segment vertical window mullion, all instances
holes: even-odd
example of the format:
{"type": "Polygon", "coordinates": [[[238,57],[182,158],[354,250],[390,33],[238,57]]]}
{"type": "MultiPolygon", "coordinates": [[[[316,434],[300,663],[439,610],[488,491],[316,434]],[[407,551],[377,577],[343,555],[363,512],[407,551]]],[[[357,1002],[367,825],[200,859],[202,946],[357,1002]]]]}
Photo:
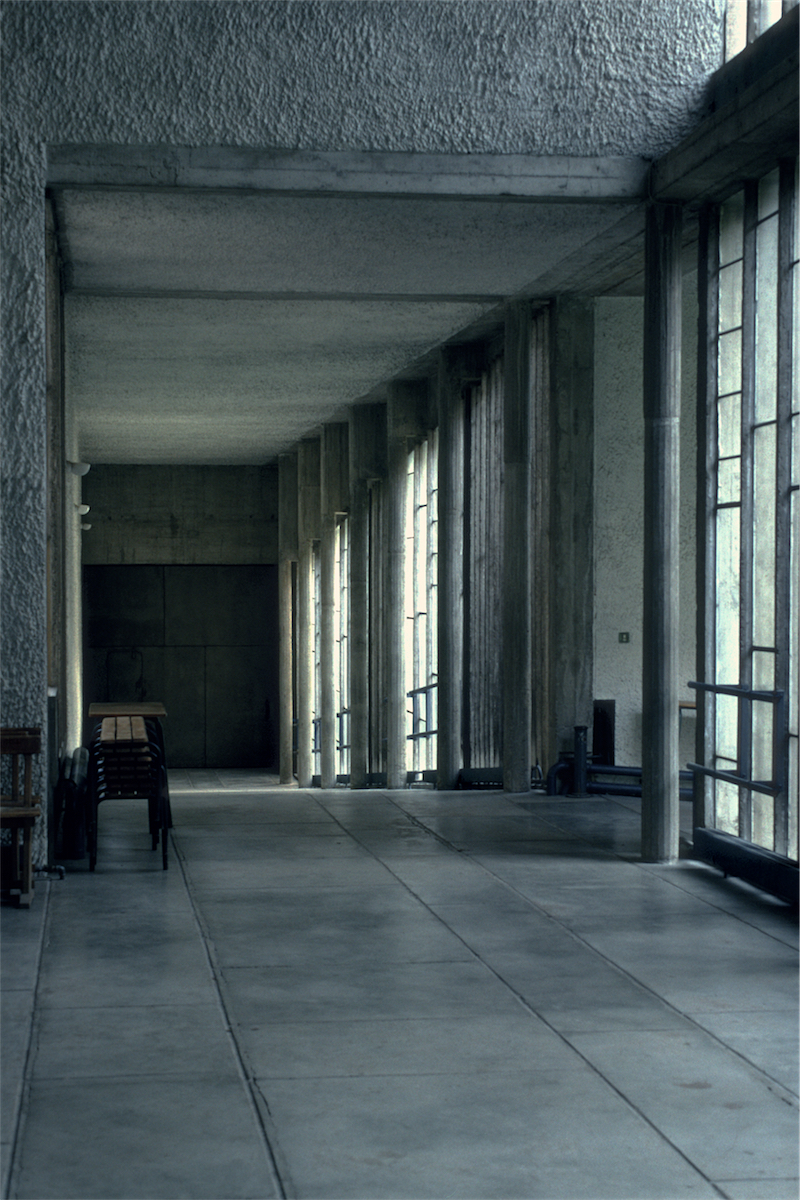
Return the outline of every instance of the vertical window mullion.
{"type": "MultiPolygon", "coordinates": [[[[699,309],[701,322],[698,361],[698,483],[697,528],[698,568],[697,594],[702,606],[698,613],[698,645],[701,649],[698,661],[698,679],[717,682],[716,575],[717,542],[716,529],[718,419],[717,406],[719,315],[719,237],[720,209],[715,205],[705,207],[700,214],[699,272],[699,309]]],[[[698,707],[698,733],[697,760],[701,763],[715,762],[716,738],[716,700],[714,692],[697,693],[698,707]]],[[[695,777],[694,825],[701,828],[716,827],[716,786],[710,778],[697,773],[695,777]]]]}
{"type": "MultiPolygon", "coordinates": [[[[740,572],[740,686],[752,687],[754,515],[753,493],[754,483],[754,441],[756,366],[756,321],[758,182],[750,181],[745,185],[744,200],[742,326],[741,465],[740,572]]],[[[743,778],[751,778],[752,764],[752,702],[740,698],[738,728],[738,771],[743,778]]],[[[747,840],[752,839],[752,815],[751,792],[740,788],[739,801],[739,836],[747,840]]]]}
{"type": "Polygon", "coordinates": [[[797,160],[783,160],[779,165],[777,360],[777,431],[775,553],[775,644],[777,649],[774,688],[784,692],[785,704],[775,710],[774,746],[774,777],[781,790],[775,801],[774,820],[774,848],[777,853],[788,854],[790,816],[788,788],[789,722],[789,698],[791,687],[791,544],[792,422],[794,306],[794,288],[793,265],[797,251],[795,244],[797,160]],[[782,717],[780,729],[778,725],[779,712],[782,717]]]}

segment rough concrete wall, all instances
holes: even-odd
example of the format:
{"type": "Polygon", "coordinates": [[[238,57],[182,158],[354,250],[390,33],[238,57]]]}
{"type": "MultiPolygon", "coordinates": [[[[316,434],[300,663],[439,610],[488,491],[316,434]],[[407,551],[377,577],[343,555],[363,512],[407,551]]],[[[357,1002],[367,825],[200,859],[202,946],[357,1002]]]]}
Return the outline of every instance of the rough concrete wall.
{"type": "Polygon", "coordinates": [[[88,564],[269,564],[278,562],[278,468],[260,467],[120,466],[96,465],[84,479],[83,498],[92,508],[86,519],[93,526],[83,537],[83,563],[88,564]]]}
{"type": "MultiPolygon", "coordinates": [[[[616,762],[625,765],[641,765],[643,508],[644,426],[642,408],[642,348],[643,302],[635,298],[597,300],[596,306],[595,351],[595,647],[594,698],[616,700],[616,762]],[[629,643],[618,642],[622,631],[631,634],[629,643]]],[[[680,583],[681,606],[680,669],[682,683],[694,678],[695,626],[695,546],[696,360],[697,314],[696,276],[685,277],[683,289],[681,448],[680,583]]],[[[681,732],[681,768],[693,757],[694,718],[684,717],[681,732]]],[[[681,697],[692,701],[695,695],[686,687],[681,697]]]]}
{"type": "Polygon", "coordinates": [[[705,79],[721,60],[721,0],[466,0],[447,4],[431,0],[320,0],[241,3],[219,0],[126,3],[23,0],[3,8],[7,95],[4,102],[8,123],[39,141],[205,145],[231,144],[304,148],[469,152],[657,155],[688,131],[702,101],[705,79]]]}

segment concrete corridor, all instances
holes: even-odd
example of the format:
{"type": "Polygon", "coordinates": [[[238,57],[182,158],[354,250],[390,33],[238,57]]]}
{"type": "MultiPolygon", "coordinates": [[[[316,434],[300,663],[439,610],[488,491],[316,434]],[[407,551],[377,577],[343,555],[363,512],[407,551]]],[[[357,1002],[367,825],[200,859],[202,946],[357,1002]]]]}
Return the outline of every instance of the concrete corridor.
{"type": "Polygon", "coordinates": [[[666,868],[638,862],[639,821],[636,800],[512,798],[499,793],[298,791],[246,772],[171,772],[174,836],[168,873],[150,850],[142,803],[110,802],[100,808],[101,840],[96,874],[76,863],[63,882],[39,883],[31,911],[3,908],[3,1195],[23,1200],[312,1197],[327,1198],[671,1198],[727,1196],[735,1200],[794,1200],[797,1194],[797,913],[692,861],[666,868]]]}

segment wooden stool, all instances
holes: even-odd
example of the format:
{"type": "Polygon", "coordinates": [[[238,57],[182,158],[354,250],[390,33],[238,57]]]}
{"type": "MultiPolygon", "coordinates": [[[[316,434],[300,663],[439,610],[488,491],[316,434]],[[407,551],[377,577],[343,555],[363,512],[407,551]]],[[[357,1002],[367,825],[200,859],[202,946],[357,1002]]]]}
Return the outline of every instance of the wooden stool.
{"type": "Polygon", "coordinates": [[[11,795],[2,795],[0,806],[0,828],[9,829],[12,835],[12,845],[8,855],[4,854],[4,877],[2,883],[3,891],[8,890],[21,907],[30,907],[33,897],[32,836],[35,821],[41,814],[40,797],[32,795],[32,757],[41,752],[41,730],[37,728],[2,728],[0,732],[0,749],[3,756],[11,755],[11,795]]]}

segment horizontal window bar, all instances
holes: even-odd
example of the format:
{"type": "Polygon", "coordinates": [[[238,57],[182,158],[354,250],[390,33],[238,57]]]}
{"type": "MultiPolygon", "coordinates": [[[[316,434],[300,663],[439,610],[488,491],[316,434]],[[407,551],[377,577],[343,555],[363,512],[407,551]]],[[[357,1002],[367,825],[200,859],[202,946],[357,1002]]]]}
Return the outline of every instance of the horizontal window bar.
{"type": "Polygon", "coordinates": [[[781,789],[770,783],[748,780],[729,772],[715,770],[695,763],[688,763],[688,769],[694,772],[741,787],[749,791],[753,791],[774,797],[780,795],[781,789]]]}
{"type": "Polygon", "coordinates": [[[718,694],[737,696],[748,699],[762,700],[766,702],[777,703],[784,699],[784,691],[757,691],[738,685],[727,685],[711,684],[694,681],[689,681],[688,686],[693,689],[718,694]]]}

